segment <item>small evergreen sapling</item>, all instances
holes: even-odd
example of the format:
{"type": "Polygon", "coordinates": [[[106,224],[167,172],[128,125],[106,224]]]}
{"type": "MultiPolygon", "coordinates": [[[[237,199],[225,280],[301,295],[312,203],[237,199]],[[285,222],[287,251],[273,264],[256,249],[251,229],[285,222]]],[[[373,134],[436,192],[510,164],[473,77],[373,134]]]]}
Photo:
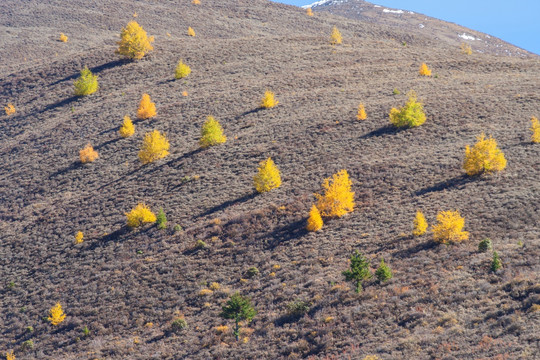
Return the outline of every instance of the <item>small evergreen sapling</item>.
{"type": "Polygon", "coordinates": [[[156,220],[158,229],[165,229],[167,226],[167,220],[166,215],[163,210],[161,207],[156,217],[156,220]]]}
{"type": "Polygon", "coordinates": [[[257,313],[257,312],[253,307],[249,298],[243,296],[238,293],[236,293],[230,297],[225,306],[222,307],[222,311],[220,315],[222,318],[235,320],[235,328],[233,332],[235,336],[237,342],[239,339],[239,331],[240,327],[239,322],[245,320],[250,322],[257,313]]]}
{"type": "Polygon", "coordinates": [[[369,267],[369,263],[363,255],[355,249],[355,253],[351,256],[350,261],[350,269],[342,272],[345,277],[347,281],[351,281],[355,283],[356,287],[355,291],[358,293],[362,290],[362,282],[367,279],[371,278],[371,273],[369,267]]]}
{"type": "Polygon", "coordinates": [[[253,179],[255,189],[260,193],[264,193],[276,188],[280,187],[281,183],[281,178],[279,170],[271,158],[269,158],[259,163],[258,172],[253,179]]]}
{"type": "Polygon", "coordinates": [[[478,246],[478,250],[481,252],[487,252],[487,251],[492,249],[492,242],[489,238],[485,238],[480,242],[478,246]]]}
{"type": "Polygon", "coordinates": [[[390,267],[386,265],[383,258],[381,258],[381,260],[380,264],[375,273],[375,274],[380,283],[387,281],[393,277],[392,271],[391,271],[390,267]]]}
{"type": "Polygon", "coordinates": [[[495,250],[493,253],[493,256],[491,264],[491,269],[494,273],[502,267],[502,263],[497,252],[495,250]]]}

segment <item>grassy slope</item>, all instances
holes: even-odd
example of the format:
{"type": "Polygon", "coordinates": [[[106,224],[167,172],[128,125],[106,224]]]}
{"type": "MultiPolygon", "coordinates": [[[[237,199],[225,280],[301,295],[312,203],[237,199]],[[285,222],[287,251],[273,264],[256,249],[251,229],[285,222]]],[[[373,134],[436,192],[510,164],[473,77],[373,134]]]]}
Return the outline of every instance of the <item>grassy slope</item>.
{"type": "Polygon", "coordinates": [[[528,357],[538,351],[538,312],[528,311],[538,300],[539,148],[528,144],[528,119],[538,111],[539,60],[482,55],[464,56],[457,50],[418,35],[409,47],[402,47],[399,30],[323,15],[308,18],[301,9],[259,1],[204,1],[201,6],[172,2],[115,2],[119,5],[76,3],[68,9],[56,1],[41,9],[35,2],[12,2],[1,22],[13,31],[1,38],[11,56],[3,55],[1,102],[13,101],[19,110],[14,117],[1,116],[0,231],[0,274],[6,285],[0,290],[2,306],[0,349],[15,349],[17,358],[269,358],[378,353],[383,359],[399,358],[528,357]],[[322,180],[343,167],[349,170],[357,196],[358,210],[342,219],[331,221],[317,234],[304,233],[304,219],[322,180]],[[460,209],[472,241],[458,246],[434,246],[429,236],[415,239],[408,236],[416,208],[423,209],[431,223],[439,210],[460,209]],[[504,173],[485,179],[465,181],[460,168],[464,149],[483,130],[497,138],[510,163],[504,173]],[[230,290],[250,295],[260,313],[249,327],[254,330],[247,344],[235,344],[230,335],[218,336],[213,328],[224,323],[217,315],[230,290]],[[371,282],[360,296],[332,284],[341,282],[352,249],[360,249],[377,263],[382,255],[394,270],[395,278],[383,286],[371,282]],[[118,61],[113,52],[118,32],[134,13],[150,35],[156,35],[155,53],[137,64],[118,61]],[[428,121],[420,129],[398,132],[387,129],[387,112],[407,99],[391,93],[397,86],[403,93],[414,88],[427,109],[428,121]],[[125,213],[140,201],[165,210],[171,224],[181,224],[186,230],[179,234],[150,227],[133,233],[124,229],[125,213]],[[155,129],[168,133],[172,155],[149,166],[140,166],[136,154],[144,132],[155,129]],[[283,174],[282,188],[254,197],[251,180],[258,162],[271,155],[283,174]],[[142,92],[148,92],[157,105],[158,117],[138,123],[135,137],[120,140],[116,132],[125,113],[134,116],[142,92]],[[223,123],[228,139],[227,144],[199,152],[197,144],[201,124],[210,113],[223,123]],[[73,79],[85,64],[100,75],[100,92],[83,99],[71,99],[73,79]],[[476,253],[477,242],[488,235],[503,259],[504,270],[496,276],[488,272],[490,256],[476,253]],[[313,301],[309,314],[295,322],[284,316],[286,303],[298,299],[313,301]],[[40,320],[58,300],[69,314],[63,326],[56,330],[40,320]],[[178,310],[184,313],[190,329],[177,337],[165,333],[178,310]],[[78,151],[89,141],[101,154],[94,164],[78,165],[78,151]],[[254,112],[265,89],[275,90],[280,103],[275,109],[254,112]],[[194,70],[186,81],[172,81],[174,66],[180,57],[194,70]],[[344,34],[344,46],[329,47],[328,34],[335,23],[344,34]],[[220,282],[222,289],[206,299],[197,295],[205,282],[220,282]],[[439,77],[421,79],[416,71],[425,60],[439,77]],[[246,282],[240,280],[249,266],[257,266],[262,275],[246,282]],[[366,104],[368,121],[354,120],[358,102],[366,104]],[[87,241],[77,247],[71,242],[76,231],[83,230],[87,241]],[[192,251],[199,238],[211,245],[207,251],[192,251]],[[67,45],[55,41],[61,31],[71,37],[67,45]],[[34,350],[21,350],[22,342],[33,338],[34,350]],[[92,336],[76,342],[85,324],[92,336]],[[33,35],[26,40],[9,35],[25,31],[33,35]],[[185,36],[189,25],[198,33],[195,39],[185,36]],[[275,263],[282,267],[270,278],[275,263]],[[24,334],[30,324],[36,331],[24,334]]]}

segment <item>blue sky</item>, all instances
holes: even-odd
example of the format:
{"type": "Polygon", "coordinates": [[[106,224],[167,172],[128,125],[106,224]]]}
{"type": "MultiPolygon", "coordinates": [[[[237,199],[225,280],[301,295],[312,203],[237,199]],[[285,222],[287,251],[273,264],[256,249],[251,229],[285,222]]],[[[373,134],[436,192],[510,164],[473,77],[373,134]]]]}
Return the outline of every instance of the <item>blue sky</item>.
{"type": "MultiPolygon", "coordinates": [[[[540,55],[540,0],[448,0],[444,1],[428,0],[372,0],[373,3],[392,8],[408,10],[451,22],[498,37],[510,43],[540,55]]],[[[274,0],[280,2],[298,6],[307,5],[317,0],[274,0]]]]}

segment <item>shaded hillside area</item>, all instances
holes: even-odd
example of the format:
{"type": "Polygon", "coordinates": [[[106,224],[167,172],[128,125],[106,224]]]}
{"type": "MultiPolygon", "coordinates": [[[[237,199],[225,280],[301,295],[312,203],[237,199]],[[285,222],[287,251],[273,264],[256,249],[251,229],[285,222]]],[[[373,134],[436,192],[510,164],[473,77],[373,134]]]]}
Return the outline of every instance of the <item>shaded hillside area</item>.
{"type": "Polygon", "coordinates": [[[406,33],[400,28],[317,12],[309,18],[304,9],[257,0],[202,0],[199,6],[187,1],[69,1],[7,0],[0,15],[0,104],[13,103],[18,111],[12,116],[0,115],[0,308],[0,353],[12,350],[18,359],[362,359],[369,354],[385,359],[534,359],[539,352],[540,314],[540,229],[540,145],[530,143],[530,118],[540,115],[540,58],[461,53],[459,45],[434,40],[429,33],[406,33]],[[305,231],[306,217],[323,180],[344,168],[350,173],[357,209],[344,217],[327,221],[321,231],[312,234],[305,231]],[[509,163],[499,175],[465,178],[462,168],[465,147],[483,132],[496,138],[509,163]],[[436,245],[430,233],[416,238],[411,235],[414,213],[420,208],[432,225],[439,210],[460,210],[471,239],[458,245],[436,245]],[[121,28],[134,18],[155,39],[153,52],[138,62],[123,61],[114,53],[121,28]],[[382,256],[395,276],[384,284],[369,279],[359,295],[342,274],[354,249],[366,254],[374,271],[382,256]],[[236,291],[249,296],[258,312],[236,343],[231,330],[233,322],[219,317],[223,304],[236,291]],[[389,126],[389,109],[402,106],[412,88],[426,107],[427,120],[420,128],[398,131],[389,126]],[[136,156],[145,133],[155,129],[166,133],[171,145],[169,156],[143,167],[136,156]],[[255,194],[252,180],[259,162],[271,156],[282,173],[282,187],[263,194],[255,194]],[[162,207],[169,220],[167,230],[149,224],[137,230],[127,229],[125,214],[142,201],[156,213],[162,207]],[[136,133],[126,140],[117,134],[125,114],[134,118],[142,93],[148,93],[157,106],[157,117],[135,121],[136,133]],[[221,122],[228,142],[205,149],[199,149],[200,127],[210,114],[221,122]],[[86,64],[99,78],[99,91],[89,97],[73,97],[73,82],[86,64]],[[490,271],[491,253],[478,253],[478,242],[489,236],[504,265],[496,274],[490,271]],[[99,159],[86,165],[79,162],[79,150],[90,142],[99,153],[99,159]],[[51,326],[45,317],[58,301],[67,317],[59,326],[51,326]],[[258,109],[265,90],[272,90],[280,102],[274,109],[258,109]],[[181,58],[193,71],[186,79],[174,80],[174,68],[181,58]],[[183,315],[189,327],[177,333],[170,332],[172,321],[183,315]],[[329,36],[334,25],[343,33],[343,44],[331,46],[329,36]],[[368,120],[355,120],[359,102],[365,104],[368,120]],[[287,305],[302,301],[305,311],[291,315],[287,305]],[[423,61],[434,71],[430,78],[417,74],[423,61]],[[78,230],[85,235],[83,244],[73,244],[78,230]],[[67,44],[57,40],[61,32],[69,37],[67,44]],[[195,38],[187,35],[189,25],[197,32],[195,38]]]}

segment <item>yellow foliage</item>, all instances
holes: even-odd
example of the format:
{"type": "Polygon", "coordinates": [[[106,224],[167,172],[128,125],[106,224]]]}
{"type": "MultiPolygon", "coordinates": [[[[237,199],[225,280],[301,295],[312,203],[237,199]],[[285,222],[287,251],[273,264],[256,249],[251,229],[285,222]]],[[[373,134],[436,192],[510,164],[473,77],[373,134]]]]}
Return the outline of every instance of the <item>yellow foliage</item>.
{"type": "Polygon", "coordinates": [[[202,289],[201,291],[200,289],[199,296],[205,296],[213,294],[213,291],[209,289],[202,289]]]}
{"type": "Polygon", "coordinates": [[[279,187],[281,184],[281,178],[280,173],[278,169],[271,158],[269,158],[259,163],[258,173],[253,177],[254,186],[259,193],[266,192],[279,187]]]}
{"type": "Polygon", "coordinates": [[[316,206],[323,216],[328,217],[340,217],[343,215],[353,211],[355,206],[354,199],[354,192],[351,191],[352,182],[349,180],[349,176],[347,171],[344,169],[337,173],[331,178],[326,178],[322,185],[325,190],[325,195],[315,194],[318,201],[316,206]]]}
{"type": "Polygon", "coordinates": [[[188,92],[187,91],[183,91],[182,94],[182,96],[187,97],[188,96],[188,92]]]}
{"type": "Polygon", "coordinates": [[[13,352],[14,351],[10,351],[6,353],[6,360],[16,360],[16,358],[13,352]]]}
{"type": "Polygon", "coordinates": [[[363,120],[367,119],[367,116],[364,105],[363,104],[359,104],[358,108],[357,119],[359,120],[363,120]]]}
{"type": "Polygon", "coordinates": [[[318,209],[315,205],[313,205],[310,211],[306,229],[309,231],[313,232],[317,231],[321,229],[323,225],[323,221],[321,217],[320,213],[318,209]]]}
{"type": "Polygon", "coordinates": [[[193,28],[189,27],[188,28],[188,35],[194,37],[196,36],[196,34],[193,28]]]}
{"type": "Polygon", "coordinates": [[[146,31],[135,21],[130,21],[122,30],[120,35],[122,39],[116,43],[120,46],[116,51],[116,53],[131,59],[141,59],[147,53],[153,49],[151,44],[154,40],[154,37],[148,37],[146,31]]]}
{"type": "Polygon", "coordinates": [[[159,132],[158,130],[154,130],[145,134],[142,146],[138,154],[139,159],[143,164],[147,164],[164,157],[170,153],[168,151],[170,146],[168,141],[166,137],[159,132]]]}
{"type": "Polygon", "coordinates": [[[333,321],[334,321],[335,318],[332,316],[327,316],[324,320],[324,322],[328,324],[329,323],[333,321]]]}
{"type": "Polygon", "coordinates": [[[276,100],[275,97],[274,93],[270,91],[266,91],[262,100],[261,105],[262,108],[271,108],[275,106],[280,102],[276,100]]]}
{"type": "Polygon", "coordinates": [[[331,35],[331,44],[333,45],[342,43],[342,36],[336,26],[334,26],[331,35]]]}
{"type": "Polygon", "coordinates": [[[192,3],[192,4],[196,5],[199,5],[201,3],[200,0],[193,0],[192,3]]]}
{"type": "Polygon", "coordinates": [[[81,163],[87,163],[95,161],[99,156],[98,152],[94,150],[90,143],[86,147],[81,150],[80,151],[80,159],[81,163]]]}
{"type": "Polygon", "coordinates": [[[209,286],[209,287],[212,291],[216,291],[220,289],[220,284],[216,282],[212,282],[209,286]]]}
{"type": "Polygon", "coordinates": [[[63,311],[60,303],[57,303],[55,306],[50,309],[50,315],[47,319],[51,324],[55,326],[58,325],[63,322],[66,316],[63,311]]]}
{"type": "Polygon", "coordinates": [[[314,16],[314,14],[311,8],[307,8],[306,13],[308,16],[314,16]]]}
{"type": "Polygon", "coordinates": [[[431,76],[431,71],[425,63],[422,63],[421,68],[420,66],[419,74],[423,76],[431,76]]]}
{"type": "Polygon", "coordinates": [[[78,231],[75,237],[75,243],[78,244],[82,243],[84,240],[83,241],[84,235],[82,231],[78,231]]]}
{"type": "Polygon", "coordinates": [[[412,232],[414,236],[420,236],[426,233],[428,226],[428,224],[425,218],[425,217],[421,211],[417,211],[416,214],[413,224],[414,228],[412,232]]]}
{"type": "Polygon", "coordinates": [[[154,223],[157,219],[154,213],[143,203],[140,203],[128,213],[125,214],[127,219],[127,225],[131,228],[133,228],[141,226],[145,223],[154,223]]]}
{"type": "Polygon", "coordinates": [[[4,107],[6,115],[8,116],[12,115],[16,113],[16,110],[13,104],[9,103],[4,107]]]}
{"type": "Polygon", "coordinates": [[[132,122],[132,121],[128,115],[124,116],[122,125],[119,130],[119,133],[121,137],[125,138],[129,137],[133,135],[135,131],[135,127],[132,122]]]}
{"type": "Polygon", "coordinates": [[[472,49],[470,45],[465,43],[461,43],[461,51],[463,54],[470,55],[472,54],[472,49]]]}
{"type": "Polygon", "coordinates": [[[362,360],[381,360],[378,356],[374,355],[368,355],[362,360]]]}
{"type": "Polygon", "coordinates": [[[532,131],[531,140],[534,143],[540,143],[540,124],[539,120],[535,117],[533,116],[531,119],[531,126],[530,130],[532,131]]]}
{"type": "Polygon", "coordinates": [[[437,218],[437,224],[432,227],[435,242],[446,244],[450,242],[460,242],[468,239],[469,233],[465,231],[462,231],[465,223],[465,218],[461,217],[458,211],[443,211],[438,213],[437,218]]]}
{"type": "Polygon", "coordinates": [[[59,39],[62,42],[66,42],[68,41],[68,37],[65,34],[61,33],[59,39]]]}
{"type": "Polygon", "coordinates": [[[204,148],[211,146],[217,145],[218,144],[225,143],[227,139],[225,135],[223,135],[223,130],[221,126],[217,120],[212,116],[208,116],[206,121],[203,125],[201,129],[201,137],[199,141],[201,147],[204,148]]]}
{"type": "Polygon", "coordinates": [[[80,77],[76,80],[74,84],[75,90],[74,92],[76,96],[82,96],[89,95],[97,91],[99,87],[98,82],[98,75],[93,75],[91,71],[86,67],[80,71],[80,77]]]}
{"type": "Polygon", "coordinates": [[[137,112],[137,117],[140,119],[147,119],[152,117],[156,115],[156,108],[155,103],[151,102],[151,97],[147,94],[143,94],[137,112]]]}
{"type": "Polygon", "coordinates": [[[215,327],[216,332],[222,334],[227,333],[229,331],[229,327],[226,325],[223,325],[215,327]]]}
{"type": "Polygon", "coordinates": [[[400,109],[392,108],[389,115],[390,121],[394,126],[399,127],[410,127],[408,128],[416,127],[421,125],[425,122],[426,118],[423,108],[423,104],[417,101],[417,97],[415,92],[411,90],[408,95],[409,95],[409,99],[405,106],[400,109]]]}
{"type": "Polygon", "coordinates": [[[175,78],[178,79],[187,77],[191,72],[191,71],[190,67],[186,64],[181,61],[183,60],[179,60],[178,64],[175,70],[175,78]]]}
{"type": "Polygon", "coordinates": [[[486,139],[483,133],[477,137],[477,143],[472,148],[467,145],[465,151],[465,157],[463,167],[466,172],[469,176],[477,175],[483,173],[490,173],[496,171],[502,171],[506,166],[507,162],[503,152],[497,147],[497,143],[495,139],[491,138],[486,139]]]}

